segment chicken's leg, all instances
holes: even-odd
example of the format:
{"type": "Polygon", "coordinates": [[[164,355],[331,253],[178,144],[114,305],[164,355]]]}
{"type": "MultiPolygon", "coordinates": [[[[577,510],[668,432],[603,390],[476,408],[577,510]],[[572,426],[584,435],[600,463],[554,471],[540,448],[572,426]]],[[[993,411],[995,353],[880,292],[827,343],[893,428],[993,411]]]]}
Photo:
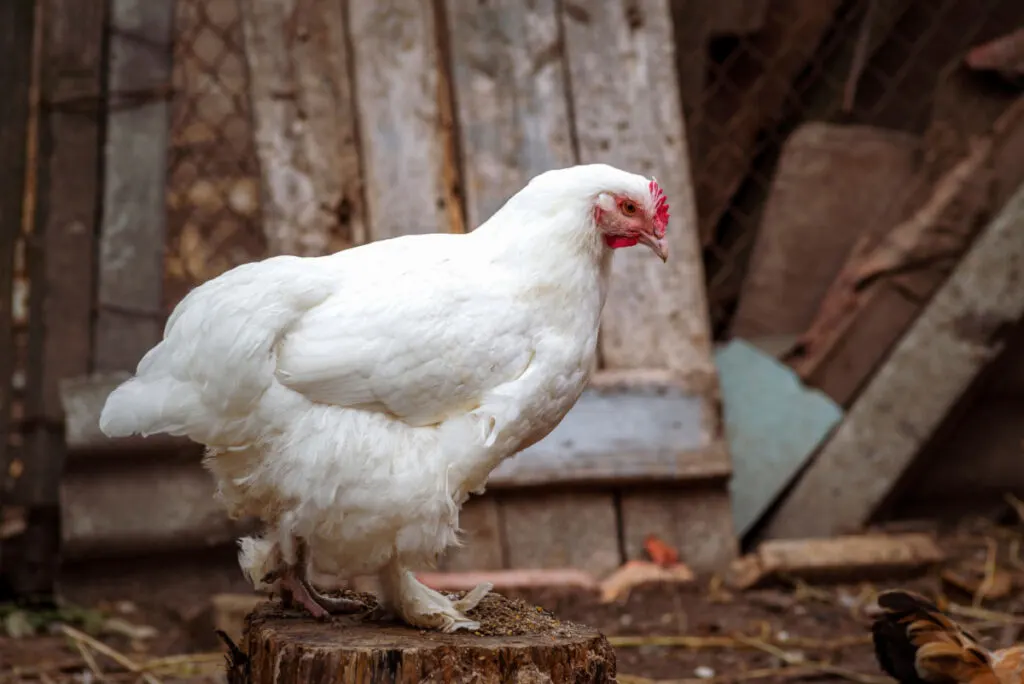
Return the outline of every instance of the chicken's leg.
{"type": "Polygon", "coordinates": [[[450,633],[462,629],[473,631],[480,628],[480,623],[469,618],[464,614],[475,608],[493,587],[491,583],[481,583],[459,600],[453,601],[439,592],[420,583],[410,571],[404,568],[397,560],[393,560],[381,573],[380,578],[385,608],[393,610],[406,623],[415,627],[436,629],[450,633]]]}
{"type": "Polygon", "coordinates": [[[290,608],[295,600],[317,619],[327,619],[332,614],[347,614],[361,612],[367,610],[367,606],[358,600],[339,597],[328,597],[319,592],[311,585],[306,576],[307,562],[306,563],[307,546],[305,540],[295,539],[295,563],[269,573],[261,581],[267,585],[277,581],[281,593],[282,603],[285,608],[290,608]]]}

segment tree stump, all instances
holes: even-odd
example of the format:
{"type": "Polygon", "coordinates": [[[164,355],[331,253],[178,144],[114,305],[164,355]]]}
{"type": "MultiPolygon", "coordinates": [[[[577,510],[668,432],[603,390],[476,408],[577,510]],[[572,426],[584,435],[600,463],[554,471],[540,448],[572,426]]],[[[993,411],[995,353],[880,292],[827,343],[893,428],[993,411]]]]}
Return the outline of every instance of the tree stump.
{"type": "Polygon", "coordinates": [[[604,636],[591,628],[559,621],[541,608],[491,593],[468,615],[481,622],[481,629],[473,634],[463,631],[453,634],[413,629],[400,624],[375,622],[359,617],[342,617],[323,623],[296,611],[284,611],[277,602],[262,603],[247,618],[241,649],[229,657],[228,684],[270,684],[383,683],[410,684],[424,682],[463,683],[515,682],[519,684],[606,683],[615,681],[616,669],[614,651],[604,636]]]}

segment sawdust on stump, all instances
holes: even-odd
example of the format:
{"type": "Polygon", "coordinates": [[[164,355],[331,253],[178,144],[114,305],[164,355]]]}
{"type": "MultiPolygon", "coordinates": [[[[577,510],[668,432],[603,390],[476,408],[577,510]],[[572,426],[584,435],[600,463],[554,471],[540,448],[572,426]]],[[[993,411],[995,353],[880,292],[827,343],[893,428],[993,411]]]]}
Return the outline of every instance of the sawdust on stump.
{"type": "MultiPolygon", "coordinates": [[[[262,604],[247,617],[242,649],[233,656],[234,666],[229,668],[229,682],[301,682],[312,684],[329,681],[370,682],[472,681],[476,682],[525,681],[600,683],[615,681],[615,655],[605,636],[586,626],[560,621],[548,611],[523,601],[491,593],[468,615],[482,624],[478,631],[449,634],[412,628],[403,624],[370,620],[364,615],[338,617],[322,623],[297,610],[284,611],[276,601],[262,604]]],[[[371,595],[342,592],[344,596],[358,598],[372,608],[377,602],[371,595]]],[[[460,593],[446,594],[455,599],[460,593]]]]}

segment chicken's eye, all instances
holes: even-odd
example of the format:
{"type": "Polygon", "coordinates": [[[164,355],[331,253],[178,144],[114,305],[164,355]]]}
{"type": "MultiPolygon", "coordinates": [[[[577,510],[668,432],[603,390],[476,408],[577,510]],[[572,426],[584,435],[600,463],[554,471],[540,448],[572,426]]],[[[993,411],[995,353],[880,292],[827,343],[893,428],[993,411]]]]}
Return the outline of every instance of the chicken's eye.
{"type": "Polygon", "coordinates": [[[633,201],[629,200],[622,200],[620,207],[624,215],[628,216],[632,216],[636,214],[637,210],[637,205],[633,201]]]}

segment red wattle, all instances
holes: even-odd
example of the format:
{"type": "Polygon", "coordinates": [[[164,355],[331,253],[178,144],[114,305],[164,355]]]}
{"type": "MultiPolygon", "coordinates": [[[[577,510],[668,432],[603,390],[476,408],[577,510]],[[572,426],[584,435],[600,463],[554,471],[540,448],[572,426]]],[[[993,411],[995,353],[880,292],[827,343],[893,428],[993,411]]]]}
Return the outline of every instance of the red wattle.
{"type": "Polygon", "coordinates": [[[605,240],[606,244],[609,248],[614,249],[633,246],[637,244],[638,240],[634,238],[622,236],[605,236],[605,240]]]}

